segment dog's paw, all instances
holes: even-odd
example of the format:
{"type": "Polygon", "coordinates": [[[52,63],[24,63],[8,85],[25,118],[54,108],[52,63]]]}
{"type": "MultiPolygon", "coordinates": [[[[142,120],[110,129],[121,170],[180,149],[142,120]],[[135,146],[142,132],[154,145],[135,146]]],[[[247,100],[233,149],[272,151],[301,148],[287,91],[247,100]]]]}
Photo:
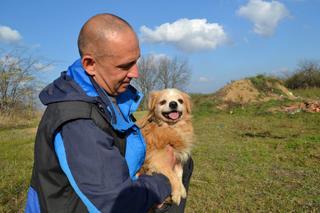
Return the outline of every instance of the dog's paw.
{"type": "Polygon", "coordinates": [[[172,192],[172,197],[171,198],[173,202],[179,206],[181,199],[181,194],[176,192],[172,192]]]}
{"type": "Polygon", "coordinates": [[[187,197],[187,193],[185,188],[182,184],[181,189],[181,196],[182,198],[186,198],[187,197]]]}

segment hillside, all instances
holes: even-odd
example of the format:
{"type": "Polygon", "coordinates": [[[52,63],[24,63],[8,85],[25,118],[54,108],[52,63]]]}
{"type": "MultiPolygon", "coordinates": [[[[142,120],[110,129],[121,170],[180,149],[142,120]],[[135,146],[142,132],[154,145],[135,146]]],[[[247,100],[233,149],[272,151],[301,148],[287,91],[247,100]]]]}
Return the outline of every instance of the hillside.
{"type": "Polygon", "coordinates": [[[221,110],[233,111],[235,109],[240,107],[242,110],[251,108],[255,108],[255,111],[260,113],[265,112],[281,112],[294,113],[303,111],[306,112],[320,112],[320,88],[311,88],[295,90],[290,91],[289,89],[285,87],[282,81],[275,78],[260,75],[235,81],[233,81],[226,85],[215,93],[203,95],[192,95],[194,105],[199,107],[199,109],[212,111],[216,109],[221,110]]]}
{"type": "Polygon", "coordinates": [[[259,102],[263,102],[271,100],[289,99],[292,100],[297,99],[283,84],[280,80],[274,78],[262,76],[263,75],[258,75],[258,76],[231,82],[221,89],[215,94],[216,98],[217,98],[223,102],[226,103],[230,102],[243,105],[244,104],[259,102]]]}

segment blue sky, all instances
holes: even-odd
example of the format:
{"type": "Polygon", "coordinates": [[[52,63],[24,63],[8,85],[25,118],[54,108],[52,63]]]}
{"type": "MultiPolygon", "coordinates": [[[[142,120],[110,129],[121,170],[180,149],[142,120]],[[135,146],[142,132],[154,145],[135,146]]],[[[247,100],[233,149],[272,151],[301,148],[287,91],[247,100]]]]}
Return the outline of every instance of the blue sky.
{"type": "Polygon", "coordinates": [[[297,68],[297,64],[303,60],[320,60],[320,0],[284,0],[278,1],[256,0],[224,0],[170,1],[166,0],[156,1],[139,0],[135,1],[103,0],[84,1],[80,0],[60,0],[50,1],[30,0],[26,1],[10,0],[1,0],[0,27],[0,48],[5,49],[15,46],[24,46],[30,49],[34,55],[55,62],[47,72],[38,75],[41,80],[48,82],[54,79],[74,61],[79,57],[76,43],[79,30],[86,20],[97,13],[113,13],[127,20],[133,27],[141,40],[141,47],[142,55],[153,54],[158,55],[177,56],[188,59],[192,72],[192,78],[188,90],[192,92],[211,93],[232,80],[235,80],[260,73],[279,74],[292,71],[297,68]]]}

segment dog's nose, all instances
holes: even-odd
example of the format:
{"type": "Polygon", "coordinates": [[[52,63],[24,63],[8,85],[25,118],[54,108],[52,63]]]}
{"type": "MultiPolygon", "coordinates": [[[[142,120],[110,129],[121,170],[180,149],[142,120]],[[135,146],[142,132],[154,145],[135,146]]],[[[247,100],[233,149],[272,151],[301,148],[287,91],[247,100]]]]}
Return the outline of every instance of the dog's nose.
{"type": "Polygon", "coordinates": [[[170,109],[176,109],[178,105],[177,102],[173,101],[172,100],[169,104],[170,109]]]}

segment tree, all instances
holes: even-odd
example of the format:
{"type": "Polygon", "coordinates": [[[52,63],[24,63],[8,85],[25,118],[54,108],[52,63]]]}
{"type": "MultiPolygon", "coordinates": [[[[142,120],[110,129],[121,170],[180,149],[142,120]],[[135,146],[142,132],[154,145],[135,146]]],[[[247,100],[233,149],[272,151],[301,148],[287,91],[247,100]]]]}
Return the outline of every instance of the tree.
{"type": "Polygon", "coordinates": [[[26,54],[26,52],[18,49],[16,49],[9,52],[4,53],[0,58],[0,112],[8,112],[14,109],[28,107],[33,107],[34,103],[34,96],[36,89],[34,73],[39,70],[45,69],[50,64],[41,64],[38,60],[31,56],[26,54]]]}
{"type": "Polygon", "coordinates": [[[293,89],[301,88],[320,87],[320,68],[319,63],[318,63],[314,61],[307,60],[300,62],[296,71],[292,75],[288,77],[285,81],[287,87],[293,89]]]}
{"type": "Polygon", "coordinates": [[[148,101],[148,97],[147,94],[151,91],[157,88],[157,83],[158,79],[157,78],[158,74],[156,58],[152,55],[146,55],[148,56],[143,56],[139,59],[138,63],[139,71],[139,78],[134,81],[134,83],[145,96],[145,98],[143,102],[142,107],[145,108],[148,101]]]}
{"type": "Polygon", "coordinates": [[[139,77],[135,82],[136,84],[139,88],[144,94],[156,88],[157,84],[157,78],[158,72],[157,70],[155,57],[152,55],[148,55],[148,56],[140,58],[138,63],[139,71],[139,77]]]}
{"type": "Polygon", "coordinates": [[[148,101],[148,95],[152,90],[170,88],[177,88],[183,90],[188,84],[190,79],[191,73],[187,60],[183,60],[176,57],[172,59],[168,57],[157,57],[153,55],[148,55],[140,58],[138,63],[139,71],[139,78],[134,81],[134,85],[146,96],[142,105],[143,109],[145,109],[148,101]]]}
{"type": "Polygon", "coordinates": [[[175,88],[179,89],[184,90],[189,83],[191,75],[191,70],[189,66],[188,61],[185,59],[180,59],[176,57],[172,59],[165,57],[163,57],[159,59],[158,73],[159,85],[160,89],[171,88],[175,88]]]}

